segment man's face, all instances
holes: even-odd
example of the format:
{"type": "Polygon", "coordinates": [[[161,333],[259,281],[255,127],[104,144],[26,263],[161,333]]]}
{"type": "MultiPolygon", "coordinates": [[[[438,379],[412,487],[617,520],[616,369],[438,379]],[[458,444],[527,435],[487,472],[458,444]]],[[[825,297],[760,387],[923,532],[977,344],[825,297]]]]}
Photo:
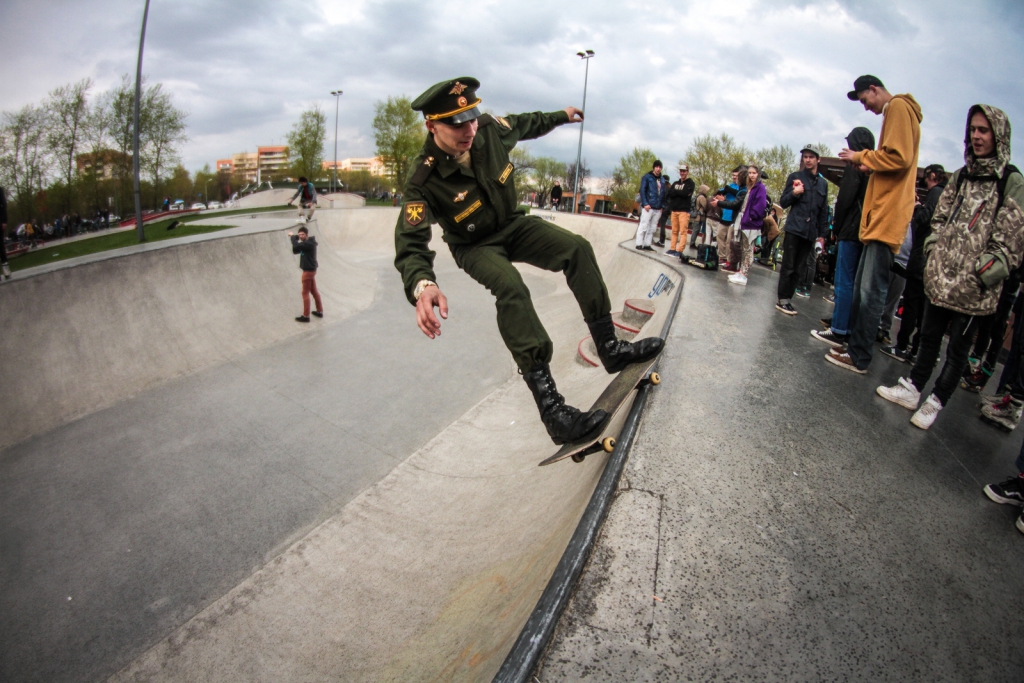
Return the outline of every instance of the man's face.
{"type": "Polygon", "coordinates": [[[662,167],[658,166],[654,166],[656,167],[653,167],[653,173],[656,177],[660,177],[660,176],[662,172],[662,167]]]}
{"type": "Polygon", "coordinates": [[[881,90],[876,86],[870,86],[869,88],[858,93],[858,99],[863,106],[865,110],[876,114],[881,114],[884,104],[881,90]]]}
{"type": "Polygon", "coordinates": [[[804,151],[802,154],[802,166],[812,173],[816,173],[818,169],[819,159],[817,155],[808,151],[804,151]]]}
{"type": "Polygon", "coordinates": [[[972,150],[975,156],[980,158],[993,156],[995,152],[995,142],[994,133],[986,116],[981,112],[977,112],[972,115],[969,129],[970,139],[972,150]]]}
{"type": "Polygon", "coordinates": [[[687,169],[681,169],[680,172],[680,181],[684,181],[688,179],[689,175],[689,173],[687,169]]]}
{"type": "Polygon", "coordinates": [[[926,188],[930,190],[937,185],[939,181],[937,176],[934,173],[930,173],[925,176],[925,184],[926,188]]]}
{"type": "Polygon", "coordinates": [[[738,182],[739,174],[736,170],[731,173],[732,182],[733,184],[737,184],[738,182]]]}
{"type": "Polygon", "coordinates": [[[304,231],[299,231],[297,234],[299,240],[301,241],[305,241],[308,237],[308,233],[304,231]]]}
{"type": "Polygon", "coordinates": [[[433,121],[427,121],[426,126],[434,135],[435,141],[441,149],[451,154],[460,154],[470,149],[478,129],[478,120],[474,120],[455,125],[433,121]]]}

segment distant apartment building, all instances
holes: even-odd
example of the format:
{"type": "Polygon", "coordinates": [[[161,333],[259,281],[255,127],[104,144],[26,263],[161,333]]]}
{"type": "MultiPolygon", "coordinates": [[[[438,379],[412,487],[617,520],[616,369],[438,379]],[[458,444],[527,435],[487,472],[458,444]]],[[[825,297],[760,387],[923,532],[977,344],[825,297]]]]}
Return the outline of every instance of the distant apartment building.
{"type": "Polygon", "coordinates": [[[116,166],[121,165],[130,165],[131,160],[129,156],[114,150],[100,150],[100,151],[75,155],[76,169],[79,174],[90,175],[94,174],[97,179],[113,179],[116,166]]]}
{"type": "Polygon", "coordinates": [[[290,167],[288,148],[284,146],[258,146],[256,152],[246,152],[233,154],[230,159],[221,159],[216,162],[218,172],[229,174],[239,174],[249,182],[255,182],[260,176],[273,174],[278,177],[287,173],[290,167]]]}
{"type": "MultiPolygon", "coordinates": [[[[378,176],[383,176],[385,173],[385,168],[383,163],[379,157],[371,158],[350,158],[337,161],[337,167],[338,171],[368,171],[371,175],[378,176]]],[[[335,161],[323,161],[323,169],[328,170],[334,169],[335,161]]]]}

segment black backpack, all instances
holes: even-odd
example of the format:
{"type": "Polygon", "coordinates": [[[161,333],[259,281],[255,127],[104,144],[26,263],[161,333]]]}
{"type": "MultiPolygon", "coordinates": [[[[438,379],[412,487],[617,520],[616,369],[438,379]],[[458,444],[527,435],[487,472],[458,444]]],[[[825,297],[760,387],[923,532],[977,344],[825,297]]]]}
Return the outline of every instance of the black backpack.
{"type": "MultiPolygon", "coordinates": [[[[971,180],[985,180],[997,182],[997,194],[998,198],[993,217],[995,217],[1003,205],[1004,201],[1005,190],[1009,177],[1013,173],[1021,173],[1019,169],[1011,164],[1007,164],[1004,169],[1001,177],[993,175],[988,175],[974,176],[971,180]]],[[[955,196],[959,195],[961,189],[963,185],[969,177],[968,169],[965,165],[958,172],[955,196]]],[[[957,205],[956,209],[951,213],[951,217],[955,215],[964,198],[961,198],[957,205]]]]}
{"type": "Polygon", "coordinates": [[[702,244],[697,246],[697,256],[695,265],[702,267],[707,270],[718,270],[719,266],[719,260],[717,246],[709,244],[702,244]]]}

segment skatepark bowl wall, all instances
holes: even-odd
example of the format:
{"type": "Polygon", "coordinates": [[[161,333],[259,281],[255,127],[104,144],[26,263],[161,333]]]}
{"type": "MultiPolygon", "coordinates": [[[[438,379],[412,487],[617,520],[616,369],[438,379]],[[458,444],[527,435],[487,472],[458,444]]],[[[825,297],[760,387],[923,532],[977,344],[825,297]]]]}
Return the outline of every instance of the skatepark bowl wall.
{"type": "MultiPolygon", "coordinates": [[[[187,681],[204,680],[487,681],[496,673],[544,589],[589,500],[608,458],[605,453],[541,468],[537,464],[556,450],[540,424],[531,394],[509,359],[507,380],[331,516],[188,619],[148,644],[112,681],[187,681]]],[[[313,333],[294,322],[297,282],[294,260],[282,259],[283,229],[248,231],[241,228],[148,250],[22,276],[0,287],[0,349],[11,362],[0,365],[0,384],[19,409],[0,412],[4,446],[38,434],[172,378],[240,357],[292,336],[313,333]]],[[[393,256],[393,229],[397,208],[319,210],[311,231],[320,241],[318,282],[332,326],[373,305],[377,273],[359,255],[393,256]]],[[[633,236],[635,223],[543,212],[539,215],[591,240],[617,311],[626,299],[650,298],[656,309],[638,337],[657,335],[664,325],[680,274],[619,244],[633,236]]],[[[551,366],[561,391],[575,406],[589,406],[612,379],[605,371],[576,361],[577,346],[589,332],[562,274],[519,266],[530,278],[536,309],[556,345],[551,366]]],[[[451,369],[428,366],[420,377],[406,379],[430,399],[431,376],[451,369]]],[[[456,271],[447,247],[435,237],[438,270],[456,271]]],[[[394,387],[365,386],[367,400],[394,387]]]]}

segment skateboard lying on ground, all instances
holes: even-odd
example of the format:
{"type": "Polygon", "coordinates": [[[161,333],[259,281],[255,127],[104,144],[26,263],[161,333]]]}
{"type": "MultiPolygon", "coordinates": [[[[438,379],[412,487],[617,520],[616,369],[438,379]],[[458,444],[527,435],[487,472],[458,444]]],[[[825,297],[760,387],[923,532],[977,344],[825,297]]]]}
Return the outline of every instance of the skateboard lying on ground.
{"type": "Polygon", "coordinates": [[[615,438],[621,430],[625,415],[628,411],[627,399],[637,387],[647,383],[656,385],[660,383],[660,376],[651,370],[658,360],[658,356],[647,361],[631,364],[619,372],[590,408],[590,410],[604,409],[610,415],[603,427],[586,438],[565,444],[553,455],[540,463],[541,466],[548,465],[569,457],[575,462],[582,462],[587,455],[601,451],[612,452],[616,442],[615,438]]]}

